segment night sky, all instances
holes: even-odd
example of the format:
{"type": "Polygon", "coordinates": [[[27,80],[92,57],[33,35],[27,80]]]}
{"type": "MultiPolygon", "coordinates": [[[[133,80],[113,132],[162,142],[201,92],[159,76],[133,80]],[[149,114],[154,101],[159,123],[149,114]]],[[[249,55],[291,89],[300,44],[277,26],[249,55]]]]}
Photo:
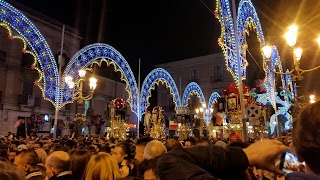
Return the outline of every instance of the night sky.
{"type": "MultiPolygon", "coordinates": [[[[215,10],[215,0],[170,0],[53,0],[18,0],[19,2],[80,30],[81,34],[84,38],[82,46],[97,42],[101,42],[106,43],[116,48],[127,60],[136,76],[138,71],[138,59],[142,59],[142,79],[157,64],[205,55],[221,52],[217,44],[217,39],[220,35],[220,24],[211,11],[215,10]]],[[[287,68],[291,67],[292,58],[291,58],[283,37],[287,27],[293,23],[298,23],[300,33],[298,39],[298,43],[304,50],[302,60],[302,67],[307,68],[320,64],[318,57],[318,48],[315,44],[314,40],[320,32],[320,0],[252,0],[262,24],[263,29],[266,40],[271,44],[277,45],[281,57],[285,63],[287,68]]],[[[255,33],[251,32],[248,40],[249,50],[253,57],[248,56],[249,66],[249,70],[253,69],[252,73],[258,73],[258,77],[263,78],[263,73],[253,60],[254,59],[262,67],[262,59],[258,43],[255,37],[255,33]]],[[[313,83],[317,73],[312,73],[306,76],[306,80],[303,81],[306,91],[316,90],[313,83]]]]}

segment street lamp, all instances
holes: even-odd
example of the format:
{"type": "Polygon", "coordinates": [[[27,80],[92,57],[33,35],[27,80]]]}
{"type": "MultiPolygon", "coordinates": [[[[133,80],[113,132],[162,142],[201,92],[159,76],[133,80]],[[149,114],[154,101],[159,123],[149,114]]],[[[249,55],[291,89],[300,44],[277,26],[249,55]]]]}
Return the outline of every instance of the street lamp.
{"type": "Polygon", "coordinates": [[[73,93],[76,95],[73,98],[73,100],[76,100],[78,104],[83,104],[84,101],[92,98],[94,91],[97,85],[97,79],[93,77],[90,78],[89,81],[90,92],[89,95],[85,96],[83,96],[83,83],[85,82],[86,78],[85,79],[86,71],[82,69],[81,68],[78,72],[79,74],[79,78],[77,82],[78,83],[73,82],[73,78],[71,76],[67,76],[65,77],[65,81],[69,88],[72,89],[77,89],[77,91],[73,93]],[[74,87],[77,86],[77,88],[74,87]]]}
{"type": "Polygon", "coordinates": [[[316,99],[315,101],[315,95],[311,95],[309,96],[310,100],[310,104],[315,103],[316,99]]]}
{"type": "MultiPolygon", "coordinates": [[[[295,47],[297,40],[298,28],[296,25],[292,25],[288,27],[288,31],[285,35],[286,41],[287,43],[293,51],[292,50],[293,56],[293,69],[288,72],[279,72],[272,70],[271,71],[275,73],[284,75],[288,74],[290,75],[293,82],[298,82],[303,80],[304,79],[303,74],[307,72],[313,71],[320,68],[320,66],[305,70],[300,68],[300,62],[302,55],[303,50],[300,48],[295,48],[295,47]]],[[[262,48],[262,49],[264,57],[269,61],[271,57],[271,47],[267,45],[262,48]]],[[[297,108],[302,108],[307,103],[298,103],[298,99],[303,99],[303,96],[299,97],[296,96],[295,106],[299,107],[297,108]]],[[[320,47],[320,36],[317,40],[320,47]]]]}
{"type": "Polygon", "coordinates": [[[85,116],[82,112],[82,105],[85,100],[89,100],[93,97],[94,91],[97,85],[97,79],[93,77],[92,76],[89,80],[89,85],[90,91],[88,95],[86,96],[83,95],[83,84],[86,80],[85,75],[86,75],[86,71],[82,69],[78,70],[79,78],[77,81],[78,82],[74,82],[72,77],[70,76],[69,75],[64,78],[66,83],[70,89],[73,89],[74,91],[75,97],[74,95],[73,100],[77,101],[78,107],[76,111],[76,115],[75,116],[74,121],[79,122],[81,123],[86,121],[86,117],[85,116]]]}

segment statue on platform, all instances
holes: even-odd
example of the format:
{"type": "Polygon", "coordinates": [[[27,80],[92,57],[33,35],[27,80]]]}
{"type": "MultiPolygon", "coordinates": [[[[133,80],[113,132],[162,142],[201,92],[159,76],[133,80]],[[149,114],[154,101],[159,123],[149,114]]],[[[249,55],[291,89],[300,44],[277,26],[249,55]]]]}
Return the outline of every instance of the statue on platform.
{"type": "Polygon", "coordinates": [[[165,137],[164,128],[163,129],[164,121],[164,111],[161,106],[157,106],[153,108],[152,112],[151,121],[150,136],[154,138],[161,138],[165,137]]]}
{"type": "Polygon", "coordinates": [[[110,108],[110,118],[109,116],[111,123],[109,137],[109,138],[113,137],[114,138],[122,139],[126,139],[126,129],[127,131],[125,118],[126,116],[126,107],[127,109],[126,103],[123,99],[117,98],[112,101],[111,102],[108,107],[110,108]]]}

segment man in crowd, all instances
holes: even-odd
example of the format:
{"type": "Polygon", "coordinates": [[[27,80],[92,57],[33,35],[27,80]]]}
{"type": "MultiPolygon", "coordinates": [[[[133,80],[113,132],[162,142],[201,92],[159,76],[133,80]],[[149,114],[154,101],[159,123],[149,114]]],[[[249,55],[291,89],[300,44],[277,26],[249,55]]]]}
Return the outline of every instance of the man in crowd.
{"type": "Polygon", "coordinates": [[[173,138],[169,138],[166,142],[166,146],[167,150],[168,151],[174,148],[182,147],[182,145],[177,139],[173,138]]]}
{"type": "Polygon", "coordinates": [[[26,180],[44,180],[45,178],[45,177],[42,173],[37,167],[38,163],[39,163],[39,159],[35,151],[31,150],[27,150],[29,151],[24,151],[22,152],[15,158],[14,163],[15,164],[17,168],[26,173],[26,180]]]}
{"type": "Polygon", "coordinates": [[[278,141],[272,140],[264,140],[253,144],[248,147],[243,149],[236,147],[232,147],[224,148],[216,146],[197,146],[189,148],[179,148],[173,149],[159,157],[157,162],[160,179],[203,179],[209,180],[218,178],[221,179],[238,179],[237,177],[242,175],[248,168],[248,166],[254,166],[260,169],[264,169],[277,174],[282,174],[284,173],[274,166],[275,160],[280,154],[290,150],[289,148],[278,141]]]}
{"type": "Polygon", "coordinates": [[[69,169],[70,163],[71,162],[69,154],[63,151],[56,151],[52,153],[48,156],[48,157],[45,164],[46,172],[46,174],[49,179],[50,180],[72,180],[73,176],[72,177],[72,173],[69,169]]]}
{"type": "Polygon", "coordinates": [[[238,132],[236,132],[234,128],[232,128],[230,133],[229,136],[229,141],[243,141],[242,137],[241,136],[238,132]]]}
{"type": "Polygon", "coordinates": [[[305,161],[306,165],[306,172],[294,172],[287,175],[285,179],[290,180],[300,179],[313,180],[320,180],[320,141],[319,137],[320,131],[320,101],[318,101],[304,108],[300,114],[298,119],[294,122],[293,127],[292,138],[293,144],[293,148],[298,157],[301,161],[305,161]]]}
{"type": "Polygon", "coordinates": [[[144,151],[146,144],[152,140],[152,138],[148,137],[143,137],[139,139],[138,139],[136,144],[135,153],[135,159],[137,160],[138,164],[141,164],[144,160],[144,151]]]}
{"type": "Polygon", "coordinates": [[[13,163],[17,154],[17,151],[15,149],[11,148],[8,150],[8,160],[13,163]]]}
{"type": "Polygon", "coordinates": [[[164,144],[160,141],[156,140],[153,140],[148,143],[147,144],[144,150],[144,159],[148,160],[151,159],[158,157],[163,154],[167,152],[167,150],[164,144]]]}
{"type": "Polygon", "coordinates": [[[184,147],[191,147],[196,145],[196,140],[193,138],[191,137],[185,140],[185,144],[184,147]]]}

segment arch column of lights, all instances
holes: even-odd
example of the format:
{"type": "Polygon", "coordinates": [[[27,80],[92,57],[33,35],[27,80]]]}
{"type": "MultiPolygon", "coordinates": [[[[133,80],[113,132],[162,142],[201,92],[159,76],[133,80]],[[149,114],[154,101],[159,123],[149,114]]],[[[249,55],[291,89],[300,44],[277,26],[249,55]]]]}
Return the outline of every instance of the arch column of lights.
{"type": "MultiPolygon", "coordinates": [[[[121,80],[126,81],[126,90],[129,94],[129,98],[128,100],[132,111],[138,115],[138,110],[139,106],[138,101],[138,90],[134,75],[129,65],[123,56],[119,52],[109,45],[100,43],[95,43],[97,44],[92,44],[87,46],[83,48],[77,53],[72,57],[65,70],[62,77],[69,75],[74,79],[77,79],[79,75],[78,70],[87,68],[94,63],[98,64],[100,67],[102,62],[106,62],[108,66],[113,63],[115,71],[121,71],[121,80]]],[[[59,103],[61,109],[64,105],[68,103],[72,103],[74,95],[72,91],[67,87],[63,86],[64,87],[60,92],[61,100],[59,103]]],[[[65,83],[63,78],[62,84],[66,84],[65,83]]]]}
{"type": "Polygon", "coordinates": [[[42,35],[36,27],[25,15],[8,3],[3,0],[0,0],[0,25],[8,30],[9,34],[9,39],[21,39],[23,42],[23,47],[22,52],[29,54],[33,56],[35,60],[31,68],[37,70],[39,74],[39,79],[34,83],[41,89],[44,99],[49,101],[56,107],[58,106],[58,102],[59,96],[57,95],[59,91],[59,81],[58,70],[56,62],[48,45],[46,41],[42,35]],[[11,28],[15,30],[20,36],[13,36],[11,28]],[[27,50],[27,45],[31,50],[32,51],[27,50]]]}
{"type": "Polygon", "coordinates": [[[181,102],[178,89],[172,77],[171,76],[165,69],[161,68],[156,68],[150,72],[144,80],[142,86],[141,85],[140,100],[140,112],[138,113],[140,116],[140,120],[142,115],[146,110],[149,105],[148,102],[149,97],[151,97],[151,89],[155,89],[155,84],[159,84],[161,82],[166,84],[166,87],[170,89],[170,92],[173,96],[173,100],[175,104],[175,109],[176,111],[178,107],[181,107],[181,102]]]}
{"type": "MultiPolygon", "coordinates": [[[[260,21],[253,5],[250,0],[241,0],[239,4],[236,25],[237,26],[235,29],[232,19],[230,8],[229,1],[223,0],[216,0],[216,17],[218,18],[221,25],[221,35],[218,42],[222,49],[226,60],[226,65],[228,70],[232,75],[235,81],[239,84],[239,80],[245,79],[246,71],[247,61],[245,60],[247,47],[246,40],[246,33],[250,33],[249,32],[248,28],[252,28],[256,30],[257,34],[257,38],[260,43],[261,50],[265,43],[264,37],[260,21]],[[237,55],[240,55],[239,60],[239,64],[237,61],[237,55]]],[[[276,107],[276,99],[277,99],[274,87],[274,75],[269,70],[265,69],[266,76],[265,81],[267,84],[267,92],[265,97],[272,103],[273,107],[276,107]]],[[[291,77],[285,77],[281,76],[282,82],[284,88],[287,89],[286,84],[287,83],[292,86],[292,81],[290,81],[291,77]]],[[[283,111],[283,108],[279,108],[276,113],[287,114],[287,113],[283,111]]],[[[284,107],[288,107],[289,102],[288,96],[285,96],[286,106],[284,107]]],[[[267,63],[264,57],[264,68],[267,63]]],[[[278,58],[274,58],[275,61],[278,58]]],[[[266,102],[265,100],[262,102],[266,102]]],[[[244,108],[242,105],[242,109],[244,108]]]]}

